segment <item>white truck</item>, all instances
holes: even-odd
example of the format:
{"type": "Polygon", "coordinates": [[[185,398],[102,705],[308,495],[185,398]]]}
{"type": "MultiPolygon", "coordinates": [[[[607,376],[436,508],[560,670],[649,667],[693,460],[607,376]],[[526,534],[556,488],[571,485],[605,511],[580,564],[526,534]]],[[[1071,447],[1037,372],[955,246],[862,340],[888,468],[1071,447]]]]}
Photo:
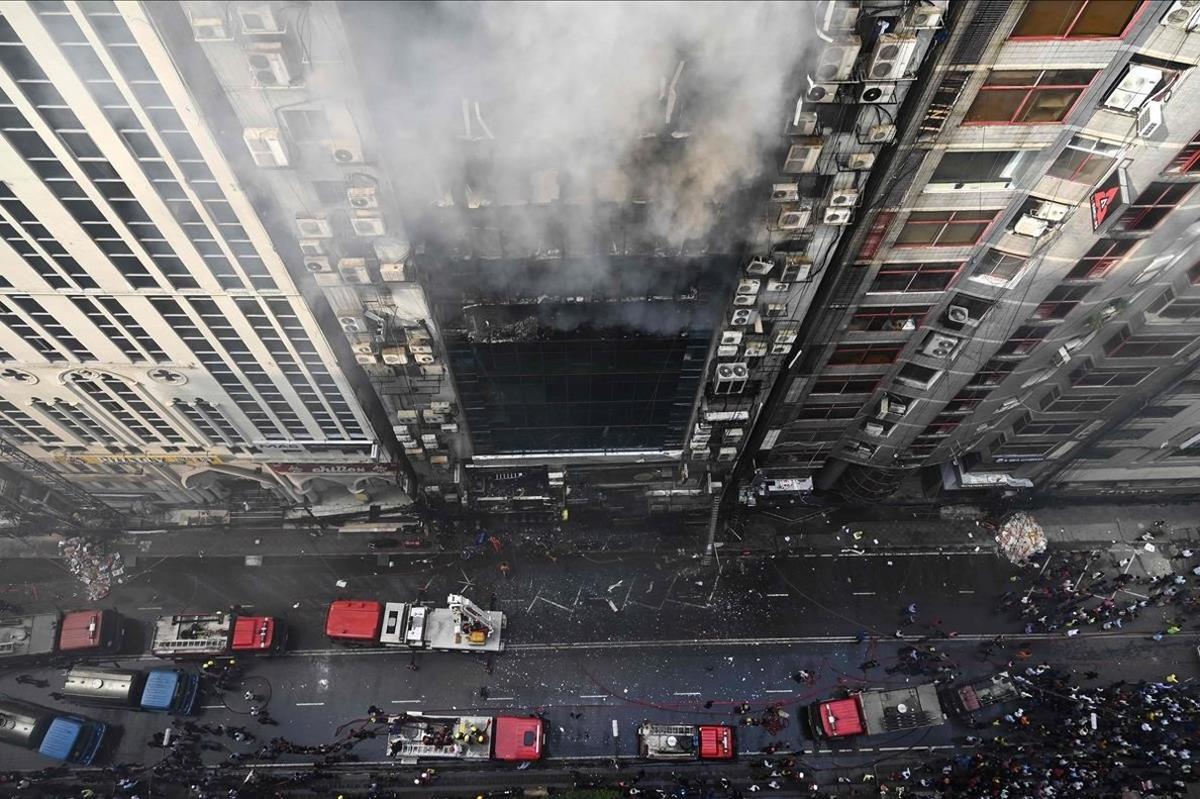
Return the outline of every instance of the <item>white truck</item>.
{"type": "Polygon", "coordinates": [[[449,594],[446,608],[433,608],[421,604],[372,600],[336,600],[329,605],[326,622],[326,635],[332,642],[354,646],[380,646],[416,650],[499,652],[503,649],[502,631],[507,621],[501,611],[484,611],[463,595],[449,594]]]}

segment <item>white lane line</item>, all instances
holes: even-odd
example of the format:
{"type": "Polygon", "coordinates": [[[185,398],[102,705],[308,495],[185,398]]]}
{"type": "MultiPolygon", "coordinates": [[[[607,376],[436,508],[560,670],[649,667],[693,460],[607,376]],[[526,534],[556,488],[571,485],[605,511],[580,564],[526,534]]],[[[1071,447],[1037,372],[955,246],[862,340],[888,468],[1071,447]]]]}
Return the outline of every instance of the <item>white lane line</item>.
{"type": "Polygon", "coordinates": [[[961,589],[957,592],[960,594],[972,594],[977,593],[973,590],[967,590],[961,589]]]}
{"type": "Polygon", "coordinates": [[[677,696],[701,696],[701,692],[675,692],[674,695],[677,696]]]}
{"type": "Polygon", "coordinates": [[[161,610],[163,606],[147,606],[143,607],[139,607],[135,609],[139,610],[161,610]]]}
{"type": "Polygon", "coordinates": [[[857,596],[874,596],[877,592],[871,592],[852,592],[852,595],[857,596]]]}
{"type": "Polygon", "coordinates": [[[395,699],[390,701],[390,703],[403,704],[415,704],[423,702],[425,700],[417,699],[395,699]]]}
{"type": "Polygon", "coordinates": [[[588,699],[604,699],[608,698],[608,694],[594,694],[592,695],[579,695],[579,698],[588,699]]]}
{"type": "Polygon", "coordinates": [[[512,696],[500,696],[496,697],[488,697],[487,701],[511,701],[515,698],[512,696]]]}
{"type": "Polygon", "coordinates": [[[323,702],[297,702],[295,706],[323,706],[326,704],[323,702]]]}
{"type": "Polygon", "coordinates": [[[226,705],[220,704],[214,705],[206,705],[200,707],[203,709],[224,709],[226,705]]]}
{"type": "Polygon", "coordinates": [[[793,693],[792,689],[767,689],[764,693],[793,693]]]}
{"type": "Polygon", "coordinates": [[[764,596],[770,598],[774,598],[787,597],[790,595],[787,593],[769,593],[764,596]]]}

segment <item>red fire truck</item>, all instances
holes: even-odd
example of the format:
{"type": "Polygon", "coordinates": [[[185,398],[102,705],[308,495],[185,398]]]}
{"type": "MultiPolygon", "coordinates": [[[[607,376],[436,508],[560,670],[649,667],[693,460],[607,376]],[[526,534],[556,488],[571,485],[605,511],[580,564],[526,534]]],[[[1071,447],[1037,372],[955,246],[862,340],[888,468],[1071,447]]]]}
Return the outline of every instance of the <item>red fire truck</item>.
{"type": "Polygon", "coordinates": [[[669,760],[731,760],[735,754],[734,731],[732,727],[721,725],[688,725],[654,724],[645,721],[637,730],[639,754],[642,758],[669,760]]]}
{"type": "Polygon", "coordinates": [[[544,752],[546,734],[543,720],[535,716],[441,716],[412,711],[388,718],[387,755],[403,763],[411,764],[427,759],[498,760],[513,762],[527,762],[540,760],[544,752]]]}
{"type": "Polygon", "coordinates": [[[854,693],[845,698],[826,700],[809,706],[809,725],[814,737],[835,740],[861,735],[871,735],[940,725],[946,720],[934,685],[926,685],[886,690],[878,689],[854,693]]]}
{"type": "Polygon", "coordinates": [[[151,651],[156,657],[173,659],[211,657],[243,654],[270,654],[283,650],[286,639],[286,631],[281,619],[268,616],[244,616],[233,612],[220,611],[211,613],[165,615],[156,620],[151,651]]]}
{"type": "Polygon", "coordinates": [[[326,620],[326,634],[332,642],[354,646],[381,646],[417,650],[498,652],[503,648],[502,631],[505,624],[505,615],[498,611],[484,611],[462,595],[450,594],[447,600],[448,608],[433,608],[418,604],[369,600],[337,600],[330,604],[326,620]]]}
{"type": "Polygon", "coordinates": [[[116,653],[121,647],[124,637],[124,619],[113,610],[83,609],[64,613],[52,612],[27,615],[0,619],[0,666],[43,662],[59,658],[80,659],[116,653]]]}

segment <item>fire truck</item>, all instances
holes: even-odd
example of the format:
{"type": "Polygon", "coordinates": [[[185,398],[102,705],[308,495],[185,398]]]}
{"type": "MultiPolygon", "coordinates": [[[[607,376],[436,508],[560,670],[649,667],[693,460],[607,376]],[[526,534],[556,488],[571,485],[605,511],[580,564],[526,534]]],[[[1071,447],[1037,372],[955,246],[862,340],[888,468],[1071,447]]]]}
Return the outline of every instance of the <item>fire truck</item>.
{"type": "Polygon", "coordinates": [[[639,755],[644,758],[666,760],[730,760],[735,756],[734,729],[724,725],[688,725],[654,724],[645,722],[637,728],[639,755]]]}
{"type": "Polygon", "coordinates": [[[539,717],[495,716],[442,716],[426,715],[420,712],[408,712],[388,718],[387,756],[404,764],[413,764],[423,759],[495,760],[514,762],[530,762],[542,759],[545,743],[545,723],[539,717]]]}
{"type": "Polygon", "coordinates": [[[164,615],[155,621],[151,653],[157,657],[171,659],[202,658],[230,655],[273,654],[284,649],[286,633],[282,620],[268,616],[245,616],[233,612],[220,611],[209,613],[164,615]]]}
{"type": "Polygon", "coordinates": [[[934,684],[885,690],[879,689],[854,693],[845,698],[826,700],[809,706],[809,725],[815,737],[836,740],[862,735],[873,735],[941,725],[946,720],[934,684]]]}
{"type": "Polygon", "coordinates": [[[504,613],[497,611],[484,611],[464,596],[449,594],[446,608],[435,608],[413,603],[383,602],[372,600],[336,600],[329,605],[326,622],[326,633],[331,642],[353,646],[380,646],[419,650],[497,652],[503,649],[502,630],[506,623],[504,613]]]}
{"type": "Polygon", "coordinates": [[[985,713],[989,708],[997,708],[1020,698],[1022,693],[1008,672],[1001,672],[957,686],[942,693],[943,704],[951,713],[968,720],[976,718],[981,712],[985,713]]]}
{"type": "Polygon", "coordinates": [[[64,613],[52,612],[0,619],[0,666],[45,662],[59,656],[65,659],[82,659],[94,656],[113,654],[119,650],[123,641],[123,618],[113,610],[83,609],[64,613]]]}

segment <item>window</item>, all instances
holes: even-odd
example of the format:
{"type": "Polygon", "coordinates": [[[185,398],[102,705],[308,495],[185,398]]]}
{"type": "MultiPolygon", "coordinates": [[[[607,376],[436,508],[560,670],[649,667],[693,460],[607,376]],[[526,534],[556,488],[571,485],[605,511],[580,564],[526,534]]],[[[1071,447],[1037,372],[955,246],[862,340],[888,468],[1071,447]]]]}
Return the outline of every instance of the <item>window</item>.
{"type": "Polygon", "coordinates": [[[1046,172],[1049,176],[1078,183],[1093,185],[1106,175],[1116,162],[1117,156],[1121,151],[1120,145],[1111,144],[1085,136],[1075,136],[1046,172]]]}
{"type": "Polygon", "coordinates": [[[1123,231],[1140,231],[1151,230],[1158,226],[1166,217],[1191,191],[1193,184],[1159,182],[1150,184],[1124,212],[1115,224],[1123,231]]]}
{"type": "Polygon", "coordinates": [[[822,379],[815,382],[811,394],[820,395],[860,394],[873,392],[878,383],[880,378],[874,377],[863,378],[858,377],[854,378],[834,379],[822,379]]]}
{"type": "Polygon", "coordinates": [[[1187,409],[1190,406],[1182,405],[1173,406],[1169,405],[1151,405],[1142,409],[1136,414],[1136,418],[1143,419],[1161,419],[1172,418],[1187,409]]]}
{"type": "Polygon", "coordinates": [[[929,368],[915,364],[905,364],[897,375],[896,379],[899,383],[913,387],[926,389],[932,386],[938,379],[942,373],[940,370],[929,368]]]}
{"type": "Polygon", "coordinates": [[[1108,356],[1114,358],[1171,357],[1176,355],[1193,342],[1193,336],[1155,336],[1151,335],[1137,336],[1131,334],[1128,328],[1124,328],[1105,343],[1105,351],[1108,356]]]}
{"type": "Polygon", "coordinates": [[[1137,244],[1137,240],[1125,239],[1099,239],[1080,260],[1067,276],[1068,279],[1086,279],[1099,280],[1105,278],[1120,262],[1137,244]]]}
{"type": "Polygon", "coordinates": [[[1021,276],[1026,262],[1024,258],[994,249],[988,249],[976,263],[969,278],[988,285],[1009,287],[1021,276]]]}
{"type": "Polygon", "coordinates": [[[960,414],[965,415],[972,413],[983,401],[983,397],[975,397],[960,399],[956,398],[947,403],[943,408],[943,413],[956,415],[960,414]]]}
{"type": "Polygon", "coordinates": [[[997,355],[1024,355],[1032,351],[1054,329],[1054,325],[1021,325],[1001,347],[998,351],[997,355]]]}
{"type": "Polygon", "coordinates": [[[1031,421],[1026,416],[1026,420],[1015,425],[1013,431],[1014,435],[1030,437],[1067,436],[1076,432],[1082,423],[1065,421],[1059,422],[1041,421],[1037,422],[1031,421]]]}
{"type": "Polygon", "coordinates": [[[1105,434],[1105,439],[1113,441],[1139,441],[1154,432],[1156,428],[1150,427],[1124,427],[1110,431],[1105,434]]]}
{"type": "Polygon", "coordinates": [[[1075,308],[1084,297],[1093,290],[1094,286],[1072,286],[1062,285],[1051,290],[1042,303],[1038,305],[1033,315],[1037,320],[1062,320],[1075,308]]]}
{"type": "Polygon", "coordinates": [[[968,385],[972,387],[993,387],[997,386],[1016,368],[1020,361],[1014,360],[1007,360],[993,359],[986,362],[982,368],[973,376],[968,385]]]}
{"type": "Polygon", "coordinates": [[[813,421],[826,420],[853,419],[861,409],[861,405],[857,403],[849,404],[816,405],[805,405],[798,413],[796,419],[801,420],[813,421]]]}
{"type": "Polygon", "coordinates": [[[868,293],[942,291],[949,287],[956,277],[962,265],[959,261],[934,263],[886,263],[882,265],[868,293]]]}
{"type": "Polygon", "coordinates": [[[1057,123],[1064,119],[1096,74],[1096,70],[992,70],[965,116],[964,124],[981,123],[1022,124],[1057,123]]]}
{"type": "Polygon", "coordinates": [[[1042,410],[1048,413],[1062,413],[1093,414],[1102,412],[1119,398],[1114,396],[1076,397],[1064,396],[1052,400],[1044,406],[1042,410]]]}
{"type": "Polygon", "coordinates": [[[862,306],[852,317],[849,326],[850,331],[887,331],[894,332],[911,331],[917,328],[932,306],[928,305],[919,306],[862,306]]]}
{"type": "Polygon", "coordinates": [[[1080,454],[1080,458],[1084,460],[1108,460],[1118,455],[1123,450],[1118,447],[1106,447],[1094,446],[1086,449],[1080,454]]]}
{"type": "Polygon", "coordinates": [[[1168,302],[1160,308],[1150,310],[1165,319],[1184,322],[1200,321],[1200,298],[1190,297],[1185,297],[1168,302]]]}
{"type": "Polygon", "coordinates": [[[1008,184],[1020,175],[1025,156],[1032,151],[1014,150],[990,150],[988,151],[953,151],[945,153],[930,179],[930,184],[949,184],[956,185],[998,182],[1008,184]]]}
{"type": "Polygon", "coordinates": [[[1065,38],[1118,37],[1122,35],[1138,10],[1142,0],[1030,0],[1012,33],[1010,38],[1065,38]]]}
{"type": "Polygon", "coordinates": [[[917,211],[910,214],[901,230],[895,246],[967,246],[978,242],[997,214],[997,209],[958,211],[917,211]]]}
{"type": "Polygon", "coordinates": [[[1186,174],[1200,172],[1200,133],[1197,133],[1191,140],[1175,157],[1164,172],[1171,174],[1186,174]]]}
{"type": "Polygon", "coordinates": [[[1071,375],[1071,383],[1073,387],[1087,388],[1110,387],[1129,387],[1137,385],[1148,377],[1155,371],[1151,368],[1132,370],[1103,369],[1087,371],[1086,367],[1074,371],[1071,375]]]}
{"type": "Polygon", "coordinates": [[[836,347],[828,362],[829,366],[888,364],[894,361],[902,349],[902,345],[892,344],[863,344],[859,345],[841,345],[836,347]]]}

